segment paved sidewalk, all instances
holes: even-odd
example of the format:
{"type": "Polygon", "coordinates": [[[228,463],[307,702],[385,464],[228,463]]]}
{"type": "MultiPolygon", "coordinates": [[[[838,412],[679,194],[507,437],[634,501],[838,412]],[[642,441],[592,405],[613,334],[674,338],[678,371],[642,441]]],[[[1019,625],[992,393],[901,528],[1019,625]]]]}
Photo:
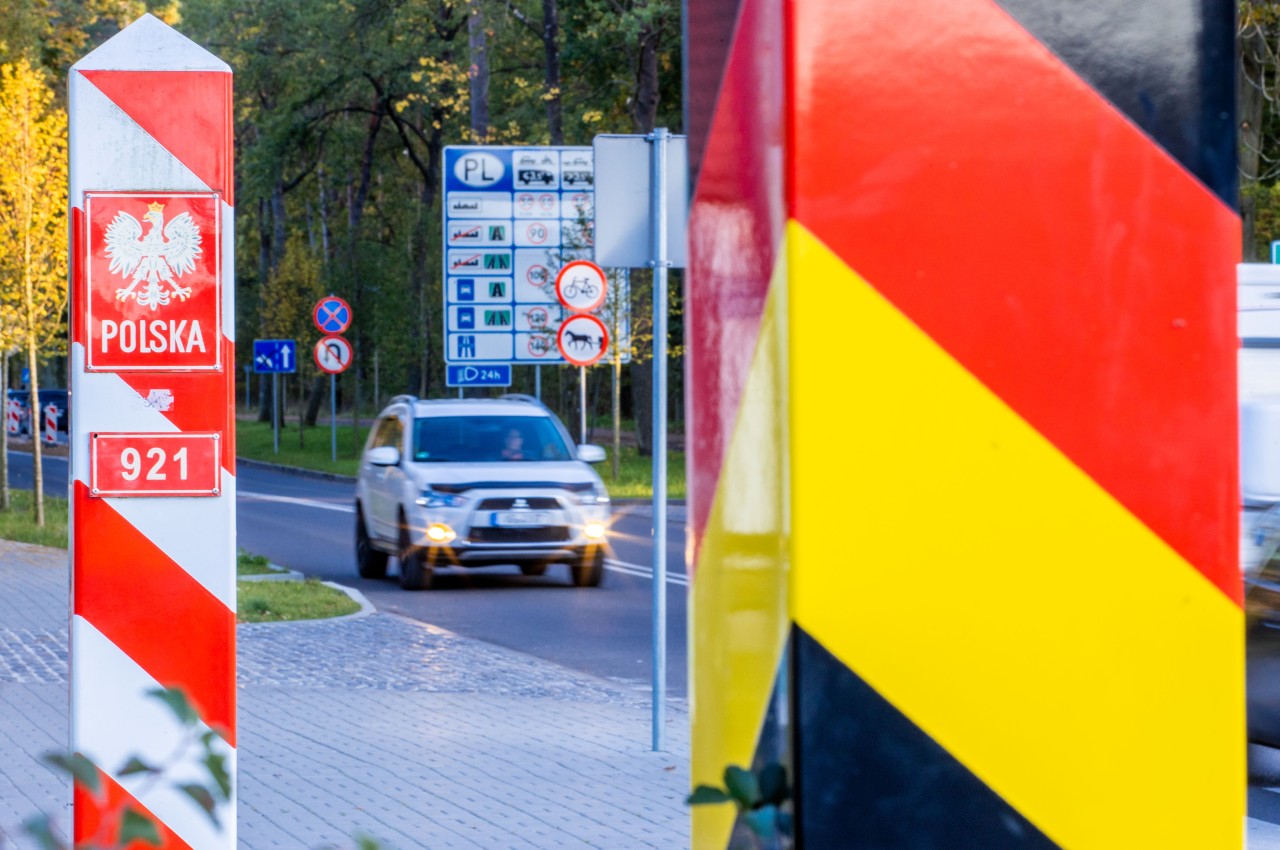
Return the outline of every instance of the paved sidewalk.
{"type": "MultiPolygon", "coordinates": [[[[248,849],[354,847],[353,836],[370,835],[399,850],[534,848],[687,848],[688,718],[680,704],[668,710],[668,753],[651,753],[647,694],[397,616],[379,613],[362,617],[292,624],[239,626],[239,847],[248,849]]],[[[0,540],[0,847],[34,847],[15,826],[38,810],[55,814],[64,828],[69,822],[69,790],[61,776],[39,762],[40,753],[67,746],[66,625],[68,575],[66,553],[0,540]]]]}

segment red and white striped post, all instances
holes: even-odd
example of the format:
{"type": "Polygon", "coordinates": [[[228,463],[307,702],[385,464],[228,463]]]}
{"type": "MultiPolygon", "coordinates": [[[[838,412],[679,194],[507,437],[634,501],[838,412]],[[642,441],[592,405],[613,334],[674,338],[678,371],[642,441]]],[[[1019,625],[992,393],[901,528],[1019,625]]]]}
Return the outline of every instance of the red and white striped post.
{"type": "Polygon", "coordinates": [[[232,75],[227,65],[153,16],[144,16],[74,65],[70,74],[70,194],[72,242],[71,403],[72,533],[71,747],[97,766],[103,787],[96,795],[77,785],[74,818],[75,841],[113,841],[126,806],[157,821],[165,848],[235,848],[235,468],[234,463],[232,75]],[[232,780],[232,799],[215,808],[220,827],[174,782],[208,781],[202,745],[183,747],[195,732],[224,757],[232,780]],[[199,716],[193,731],[150,691],[180,689],[199,716]],[[123,769],[132,756],[166,769],[162,781],[123,769]]]}

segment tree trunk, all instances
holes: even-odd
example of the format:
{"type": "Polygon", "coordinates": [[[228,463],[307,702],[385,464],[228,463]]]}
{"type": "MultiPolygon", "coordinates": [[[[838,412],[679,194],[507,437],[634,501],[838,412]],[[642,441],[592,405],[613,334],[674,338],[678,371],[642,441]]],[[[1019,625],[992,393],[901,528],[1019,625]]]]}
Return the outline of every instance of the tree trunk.
{"type": "Polygon", "coordinates": [[[7,350],[0,354],[0,402],[3,406],[0,410],[5,420],[4,426],[0,431],[0,510],[9,510],[11,502],[7,456],[9,446],[7,421],[9,354],[7,350]]]}
{"type": "Polygon", "coordinates": [[[1242,223],[1243,258],[1246,262],[1260,259],[1256,235],[1256,218],[1257,198],[1252,190],[1259,188],[1260,153],[1266,104],[1264,91],[1268,49],[1264,32],[1260,26],[1250,26],[1240,37],[1240,60],[1238,65],[1237,110],[1239,125],[1239,165],[1242,187],[1240,195],[1242,223]]]}
{"type": "Polygon", "coordinates": [[[544,45],[545,63],[545,90],[549,143],[554,146],[564,145],[561,92],[561,72],[558,39],[559,33],[557,0],[542,0],[543,14],[542,40],[544,45]]]}
{"type": "Polygon", "coordinates": [[[485,20],[482,0],[470,0],[469,7],[468,27],[471,63],[469,73],[471,129],[474,143],[482,144],[486,142],[490,123],[489,112],[489,66],[487,50],[487,35],[485,29],[485,20]]]}
{"type": "MultiPolygon", "coordinates": [[[[31,434],[33,446],[33,498],[34,508],[33,513],[35,525],[40,528],[45,526],[42,457],[42,446],[40,428],[43,419],[38,400],[37,348],[33,321],[28,321],[27,360],[30,373],[29,392],[29,404],[31,412],[31,434]]],[[[32,310],[29,302],[28,311],[32,310]]]]}
{"type": "Polygon", "coordinates": [[[651,132],[655,127],[660,96],[658,58],[661,35],[650,24],[641,29],[637,62],[635,92],[630,109],[634,132],[645,134],[651,132]]]}
{"type": "Polygon", "coordinates": [[[320,407],[325,398],[327,390],[327,375],[322,373],[314,378],[308,399],[304,417],[306,427],[315,428],[317,421],[320,407]]]}

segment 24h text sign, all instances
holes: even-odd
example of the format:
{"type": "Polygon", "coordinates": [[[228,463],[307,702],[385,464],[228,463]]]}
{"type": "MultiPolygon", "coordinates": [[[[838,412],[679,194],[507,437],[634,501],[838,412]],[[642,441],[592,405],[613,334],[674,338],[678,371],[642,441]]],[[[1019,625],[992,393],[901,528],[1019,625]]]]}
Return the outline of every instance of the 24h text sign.
{"type": "Polygon", "coordinates": [[[216,193],[128,192],[86,192],[85,197],[86,291],[87,369],[91,371],[215,371],[221,370],[221,267],[220,199],[216,193]]]}
{"type": "Polygon", "coordinates": [[[216,496],[220,493],[220,456],[219,435],[215,433],[109,433],[97,432],[90,435],[90,495],[96,497],[137,497],[216,496]]]}

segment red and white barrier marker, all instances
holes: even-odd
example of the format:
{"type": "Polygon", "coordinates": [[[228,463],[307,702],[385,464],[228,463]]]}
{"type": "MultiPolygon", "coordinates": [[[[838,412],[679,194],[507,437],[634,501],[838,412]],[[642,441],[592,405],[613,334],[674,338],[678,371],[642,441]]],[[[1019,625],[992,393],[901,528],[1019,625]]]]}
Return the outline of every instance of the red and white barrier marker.
{"type": "Polygon", "coordinates": [[[59,409],[55,404],[50,403],[43,408],[44,418],[44,424],[43,441],[50,444],[55,444],[57,441],[57,424],[59,409]]]}
{"type": "Polygon", "coordinates": [[[5,426],[8,434],[13,435],[19,435],[21,431],[21,406],[16,400],[10,399],[6,399],[6,408],[5,426]]]}
{"type": "Polygon", "coordinates": [[[159,823],[164,848],[236,848],[235,529],[233,278],[232,75],[227,65],[156,18],[147,14],[74,65],[69,76],[72,243],[71,402],[72,540],[71,744],[100,770],[104,789],[98,796],[76,787],[74,841],[107,844],[126,806],[148,813],[159,823]],[[201,746],[181,748],[189,731],[151,691],[181,689],[198,715],[197,735],[207,732],[231,774],[233,795],[215,808],[220,827],[172,781],[209,783],[201,746]],[[168,766],[163,782],[122,770],[131,757],[168,766]]]}

